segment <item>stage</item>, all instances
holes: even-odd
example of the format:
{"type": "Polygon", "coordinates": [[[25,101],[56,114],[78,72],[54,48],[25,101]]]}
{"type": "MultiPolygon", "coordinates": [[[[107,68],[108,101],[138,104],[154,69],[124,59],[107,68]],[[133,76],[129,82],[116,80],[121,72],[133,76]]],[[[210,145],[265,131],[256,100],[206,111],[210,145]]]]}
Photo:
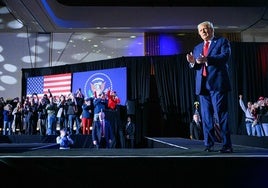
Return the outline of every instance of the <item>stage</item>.
{"type": "Polygon", "coordinates": [[[41,184],[47,186],[90,187],[105,187],[109,186],[126,187],[139,187],[143,186],[156,187],[162,186],[169,187],[194,187],[201,186],[214,187],[216,181],[220,182],[217,187],[237,186],[235,187],[267,187],[268,183],[267,177],[268,161],[268,138],[264,137],[232,136],[234,153],[228,154],[222,154],[217,151],[221,148],[220,143],[215,144],[215,152],[204,152],[203,141],[175,137],[173,138],[159,138],[145,137],[147,147],[142,148],[128,149],[115,148],[111,149],[95,149],[90,143],[90,136],[86,136],[78,135],[76,139],[77,145],[69,150],[59,150],[58,145],[54,143],[54,138],[37,137],[20,140],[24,136],[17,138],[10,139],[5,138],[6,143],[1,138],[0,151],[1,168],[0,175],[1,178],[7,178],[9,185],[29,186],[41,184]],[[37,184],[28,183],[32,180],[42,181],[37,184]]]}

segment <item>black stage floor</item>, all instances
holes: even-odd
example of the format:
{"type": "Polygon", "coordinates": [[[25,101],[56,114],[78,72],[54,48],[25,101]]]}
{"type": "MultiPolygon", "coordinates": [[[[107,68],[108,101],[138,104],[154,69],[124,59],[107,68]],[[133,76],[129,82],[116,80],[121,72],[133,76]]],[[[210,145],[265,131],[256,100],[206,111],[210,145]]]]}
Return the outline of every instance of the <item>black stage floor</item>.
{"type": "Polygon", "coordinates": [[[56,144],[51,142],[43,143],[0,143],[0,177],[8,179],[8,185],[32,186],[31,185],[75,187],[105,187],[109,186],[116,187],[157,187],[161,186],[170,187],[198,187],[202,186],[209,187],[268,187],[268,155],[267,138],[254,138],[246,136],[233,136],[233,141],[234,153],[228,154],[222,154],[217,151],[221,146],[219,142],[215,146],[215,152],[204,152],[203,141],[184,139],[186,138],[156,138],[146,137],[148,148],[123,149],[119,148],[109,149],[95,149],[91,147],[76,147],[69,150],[59,150],[56,144]],[[31,182],[37,179],[40,181],[37,185],[31,182]],[[218,181],[219,185],[215,186],[218,181]]]}
{"type": "Polygon", "coordinates": [[[217,151],[221,148],[221,143],[215,143],[214,152],[204,152],[203,140],[193,140],[176,137],[145,137],[146,142],[145,146],[141,148],[129,149],[116,148],[112,149],[96,149],[92,147],[91,140],[91,136],[78,135],[73,137],[76,144],[72,149],[65,151],[59,150],[58,146],[55,142],[55,136],[50,136],[44,137],[36,135],[34,136],[25,136],[14,135],[4,139],[0,137],[0,158],[7,157],[20,157],[35,156],[33,157],[47,156],[51,157],[58,156],[73,157],[77,156],[81,157],[82,156],[86,157],[105,156],[119,157],[123,156],[132,157],[180,157],[185,157],[189,156],[202,157],[206,156],[213,157],[221,156],[222,157],[232,157],[237,156],[242,157],[268,157],[268,137],[232,136],[234,153],[228,154],[222,154],[217,151]]]}
{"type": "Polygon", "coordinates": [[[156,138],[146,137],[148,146],[146,148],[124,149],[120,148],[108,149],[96,149],[91,147],[81,148],[76,147],[69,150],[59,150],[57,144],[53,143],[0,143],[0,158],[10,157],[40,157],[44,156],[49,157],[55,157],[60,156],[69,157],[94,157],[98,156],[113,157],[268,157],[268,149],[263,146],[250,146],[233,144],[234,152],[230,154],[224,154],[217,152],[221,147],[221,143],[216,143],[214,148],[215,152],[203,152],[204,148],[203,141],[197,140],[191,140],[183,138],[156,138]]]}

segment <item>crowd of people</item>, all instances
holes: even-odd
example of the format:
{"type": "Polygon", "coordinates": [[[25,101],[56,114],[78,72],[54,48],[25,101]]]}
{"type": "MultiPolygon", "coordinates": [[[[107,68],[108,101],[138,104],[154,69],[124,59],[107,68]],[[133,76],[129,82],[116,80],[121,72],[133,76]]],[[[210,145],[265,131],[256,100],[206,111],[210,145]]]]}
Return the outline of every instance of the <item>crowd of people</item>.
{"type": "MultiPolygon", "coordinates": [[[[260,96],[256,102],[248,101],[247,100],[246,106],[243,100],[243,96],[239,94],[239,104],[244,114],[243,113],[243,118],[244,118],[242,123],[245,127],[246,135],[251,136],[258,136],[256,137],[268,136],[268,97],[266,97],[260,96]]],[[[194,115],[193,113],[193,118],[189,126],[189,131],[190,139],[201,140],[203,140],[203,127],[201,119],[199,112],[196,109],[194,115]]]]}
{"type": "MultiPolygon", "coordinates": [[[[4,100],[2,96],[0,99],[0,126],[2,135],[43,135],[41,136],[50,135],[57,135],[59,136],[64,133],[69,136],[81,134],[82,135],[92,135],[93,141],[91,142],[96,143],[95,136],[96,126],[105,115],[107,113],[106,125],[110,124],[113,126],[116,124],[123,124],[119,116],[120,121],[110,122],[115,120],[109,118],[109,113],[111,117],[118,113],[118,107],[120,104],[120,99],[117,95],[117,93],[109,88],[106,92],[101,92],[100,94],[85,98],[80,88],[75,93],[70,93],[67,95],[53,96],[53,93],[49,90],[41,96],[34,93],[30,96],[26,96],[21,99],[17,97],[11,100],[4,100]]],[[[117,125],[122,128],[122,139],[124,143],[120,143],[120,147],[125,147],[125,143],[129,138],[126,125],[117,125]]],[[[115,143],[115,139],[118,133],[114,127],[111,127],[111,133],[110,137],[115,143]]],[[[109,147],[116,147],[110,144],[109,147]]]]}
{"type": "Polygon", "coordinates": [[[252,136],[262,137],[263,136],[268,136],[268,97],[266,97],[260,96],[257,101],[253,102],[251,101],[247,101],[247,107],[245,106],[242,95],[239,95],[239,102],[240,106],[244,113],[244,117],[245,121],[244,121],[246,129],[247,135],[252,136]]]}

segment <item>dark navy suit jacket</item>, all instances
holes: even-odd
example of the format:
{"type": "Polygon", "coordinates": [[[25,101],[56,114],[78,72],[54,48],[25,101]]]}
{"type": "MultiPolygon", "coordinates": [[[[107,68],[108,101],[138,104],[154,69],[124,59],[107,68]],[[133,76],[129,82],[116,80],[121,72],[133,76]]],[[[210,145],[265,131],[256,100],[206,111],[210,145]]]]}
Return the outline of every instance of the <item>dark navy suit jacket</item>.
{"type": "MultiPolygon", "coordinates": [[[[211,42],[208,53],[208,59],[207,70],[208,74],[206,79],[207,79],[205,84],[207,89],[210,91],[214,91],[227,92],[231,90],[230,81],[228,75],[228,65],[227,65],[230,55],[231,51],[230,48],[230,44],[228,40],[222,37],[214,37],[211,42]]],[[[201,94],[202,82],[202,64],[198,64],[196,62],[192,68],[196,69],[196,93],[197,95],[201,94]]],[[[194,47],[193,54],[196,60],[203,52],[203,47],[204,43],[203,42],[194,47]]]]}
{"type": "MultiPolygon", "coordinates": [[[[93,125],[92,134],[92,138],[93,142],[95,140],[97,141],[97,145],[99,148],[100,144],[102,131],[101,129],[101,125],[100,121],[94,121],[93,125]]],[[[113,134],[112,129],[110,123],[110,122],[105,120],[105,129],[104,133],[105,132],[106,148],[110,148],[110,145],[109,140],[112,140],[113,138],[113,134]]]]}

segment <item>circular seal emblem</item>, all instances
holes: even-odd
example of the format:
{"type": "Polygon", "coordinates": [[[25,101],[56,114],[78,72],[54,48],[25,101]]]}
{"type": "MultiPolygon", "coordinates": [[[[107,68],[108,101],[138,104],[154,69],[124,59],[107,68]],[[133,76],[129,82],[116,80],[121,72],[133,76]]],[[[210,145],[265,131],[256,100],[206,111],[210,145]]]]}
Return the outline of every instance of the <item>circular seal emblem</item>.
{"type": "Polygon", "coordinates": [[[86,97],[95,97],[94,95],[96,92],[96,96],[97,96],[103,92],[105,92],[106,93],[108,89],[113,89],[113,86],[112,81],[108,75],[104,73],[95,73],[89,77],[85,83],[84,88],[84,92],[86,95],[86,97]]]}

